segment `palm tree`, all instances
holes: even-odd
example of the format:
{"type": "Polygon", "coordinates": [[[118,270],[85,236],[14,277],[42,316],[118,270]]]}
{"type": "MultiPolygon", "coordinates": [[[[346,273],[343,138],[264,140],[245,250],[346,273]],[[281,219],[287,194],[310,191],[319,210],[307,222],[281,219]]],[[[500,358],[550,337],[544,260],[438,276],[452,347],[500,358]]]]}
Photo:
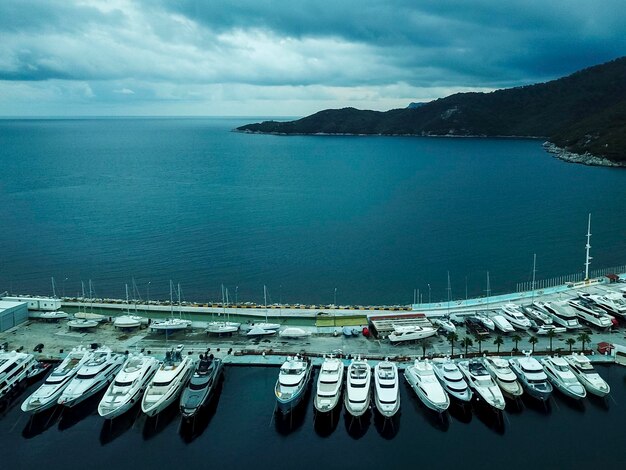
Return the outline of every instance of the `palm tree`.
{"type": "Polygon", "coordinates": [[[472,339],[468,337],[464,337],[462,341],[461,339],[461,346],[465,348],[465,354],[467,357],[468,352],[468,348],[473,345],[473,343],[472,339]]]}
{"type": "Polygon", "coordinates": [[[585,343],[589,343],[591,340],[590,335],[587,333],[582,333],[578,335],[578,340],[581,341],[582,345],[582,352],[584,352],[585,347],[585,343]]]}
{"type": "Polygon", "coordinates": [[[547,336],[549,339],[549,346],[550,352],[552,352],[553,340],[553,339],[556,335],[553,330],[549,330],[547,334],[547,336]]]}
{"type": "Polygon", "coordinates": [[[499,335],[495,338],[494,343],[497,347],[497,352],[499,355],[500,348],[502,344],[503,346],[504,341],[502,337],[499,335]]]}
{"type": "Polygon", "coordinates": [[[478,351],[480,355],[482,352],[482,344],[483,338],[481,337],[477,337],[478,347],[478,351]]]}
{"type": "Polygon", "coordinates": [[[426,349],[431,345],[430,341],[426,340],[422,340],[422,345],[423,353],[422,358],[425,358],[426,354],[426,349]]]}
{"type": "Polygon", "coordinates": [[[575,339],[570,337],[566,340],[566,344],[570,345],[569,346],[569,350],[570,354],[572,352],[572,348],[576,341],[575,339]]]}
{"type": "Polygon", "coordinates": [[[454,343],[459,339],[457,334],[454,332],[448,334],[448,341],[450,342],[451,348],[451,356],[453,356],[454,348],[454,343]]]}
{"type": "Polygon", "coordinates": [[[535,336],[531,336],[528,341],[532,346],[532,353],[534,353],[535,345],[537,344],[538,340],[539,339],[535,336]]]}
{"type": "Polygon", "coordinates": [[[514,351],[517,351],[518,349],[518,343],[523,339],[517,334],[513,336],[512,335],[512,340],[513,340],[515,344],[514,351]]]}

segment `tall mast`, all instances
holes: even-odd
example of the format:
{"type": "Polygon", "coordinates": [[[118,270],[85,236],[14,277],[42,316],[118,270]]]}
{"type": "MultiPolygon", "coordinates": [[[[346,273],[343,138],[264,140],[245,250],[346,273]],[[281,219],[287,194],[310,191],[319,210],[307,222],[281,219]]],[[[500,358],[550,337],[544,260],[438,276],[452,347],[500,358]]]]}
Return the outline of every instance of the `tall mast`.
{"type": "Polygon", "coordinates": [[[53,298],[56,298],[56,293],[55,282],[54,277],[51,277],[52,286],[53,294],[53,298]]]}
{"type": "Polygon", "coordinates": [[[126,294],[127,312],[129,315],[130,313],[129,294],[128,289],[128,285],[126,282],[125,286],[126,294]]]}
{"type": "Polygon", "coordinates": [[[533,256],[533,267],[532,286],[532,301],[534,301],[535,290],[535,286],[536,268],[536,252],[533,256]]]}
{"type": "Polygon", "coordinates": [[[225,293],[224,284],[221,284],[222,303],[223,311],[224,316],[225,314],[225,293]]]}
{"type": "Polygon", "coordinates": [[[591,233],[590,229],[591,219],[591,213],[589,213],[588,220],[588,228],[586,248],[585,274],[585,281],[589,281],[589,266],[591,263],[590,250],[591,246],[590,243],[591,233]]]}
{"type": "Polygon", "coordinates": [[[448,299],[447,312],[449,317],[450,309],[451,294],[450,275],[448,270],[447,275],[447,283],[448,299]]]}
{"type": "MultiPolygon", "coordinates": [[[[229,302],[229,297],[228,288],[226,288],[225,290],[226,300],[227,305],[229,302]]],[[[227,319],[229,322],[229,311],[227,314],[227,319]]]]}
{"type": "Polygon", "coordinates": [[[266,285],[264,285],[264,306],[265,310],[266,324],[268,321],[267,304],[267,292],[266,285]]]}
{"type": "Polygon", "coordinates": [[[181,294],[181,290],[180,283],[178,283],[178,298],[179,314],[179,318],[182,318],[182,313],[181,294]]]}
{"type": "Polygon", "coordinates": [[[171,317],[173,317],[173,283],[171,279],[170,281],[170,309],[171,317]]]}

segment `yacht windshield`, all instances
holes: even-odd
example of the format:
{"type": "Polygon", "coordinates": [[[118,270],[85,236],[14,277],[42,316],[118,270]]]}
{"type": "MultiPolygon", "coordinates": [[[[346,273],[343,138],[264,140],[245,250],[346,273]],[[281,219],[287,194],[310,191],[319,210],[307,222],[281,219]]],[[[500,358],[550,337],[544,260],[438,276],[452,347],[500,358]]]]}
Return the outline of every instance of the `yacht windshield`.
{"type": "Polygon", "coordinates": [[[380,383],[380,387],[383,388],[393,388],[395,387],[395,383],[380,383]]]}
{"type": "Polygon", "coordinates": [[[114,382],[116,386],[122,387],[126,387],[132,385],[133,383],[133,381],[129,381],[125,382],[116,380],[115,382],[114,382]]]}

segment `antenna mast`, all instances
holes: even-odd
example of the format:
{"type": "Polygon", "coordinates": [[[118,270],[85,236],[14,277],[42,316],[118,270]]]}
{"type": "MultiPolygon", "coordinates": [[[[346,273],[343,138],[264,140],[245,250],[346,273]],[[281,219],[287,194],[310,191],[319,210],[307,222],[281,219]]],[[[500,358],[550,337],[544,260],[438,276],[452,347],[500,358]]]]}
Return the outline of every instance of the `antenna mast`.
{"type": "Polygon", "coordinates": [[[588,220],[588,228],[586,248],[585,274],[585,281],[589,281],[589,266],[591,263],[590,250],[591,246],[590,243],[591,233],[590,229],[591,219],[591,213],[589,213],[588,220]]]}

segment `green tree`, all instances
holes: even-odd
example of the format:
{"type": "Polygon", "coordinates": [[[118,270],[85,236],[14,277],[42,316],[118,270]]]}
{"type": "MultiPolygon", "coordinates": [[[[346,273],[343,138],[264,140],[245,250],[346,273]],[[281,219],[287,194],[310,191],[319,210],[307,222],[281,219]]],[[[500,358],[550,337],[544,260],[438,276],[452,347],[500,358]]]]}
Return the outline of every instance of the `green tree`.
{"type": "Polygon", "coordinates": [[[585,346],[585,344],[590,342],[591,340],[591,338],[589,334],[587,333],[582,333],[578,335],[578,340],[581,341],[582,347],[582,352],[584,352],[585,346]]]}
{"type": "Polygon", "coordinates": [[[493,343],[497,346],[497,352],[499,355],[500,347],[503,345],[504,341],[503,339],[499,334],[495,339],[493,343]]]}
{"type": "Polygon", "coordinates": [[[426,350],[431,344],[429,340],[424,339],[424,340],[421,341],[423,353],[422,357],[425,358],[426,356],[426,350]]]}
{"type": "Polygon", "coordinates": [[[576,340],[575,339],[570,337],[566,341],[566,345],[567,343],[569,347],[569,351],[570,353],[572,352],[572,348],[576,342],[576,340]]]}
{"type": "Polygon", "coordinates": [[[532,346],[532,353],[534,353],[535,347],[535,346],[538,342],[538,338],[535,336],[531,336],[528,341],[532,346]]]}
{"type": "Polygon", "coordinates": [[[450,333],[449,333],[447,338],[450,343],[451,347],[451,356],[455,355],[454,354],[454,347],[455,341],[459,340],[458,339],[458,335],[454,332],[450,333]]]}
{"type": "Polygon", "coordinates": [[[553,349],[553,339],[556,335],[554,331],[553,330],[549,330],[547,334],[547,336],[549,340],[549,349],[551,353],[553,349]]]}
{"type": "Polygon", "coordinates": [[[464,337],[462,341],[461,339],[461,346],[465,348],[465,355],[467,356],[469,347],[473,346],[473,342],[471,338],[467,337],[464,337]]]}
{"type": "Polygon", "coordinates": [[[514,351],[517,351],[518,349],[518,343],[523,339],[517,334],[512,336],[512,340],[513,340],[515,344],[514,351]]]}
{"type": "Polygon", "coordinates": [[[482,337],[478,337],[476,338],[478,345],[478,351],[480,355],[482,352],[482,343],[483,339],[482,337]]]}

